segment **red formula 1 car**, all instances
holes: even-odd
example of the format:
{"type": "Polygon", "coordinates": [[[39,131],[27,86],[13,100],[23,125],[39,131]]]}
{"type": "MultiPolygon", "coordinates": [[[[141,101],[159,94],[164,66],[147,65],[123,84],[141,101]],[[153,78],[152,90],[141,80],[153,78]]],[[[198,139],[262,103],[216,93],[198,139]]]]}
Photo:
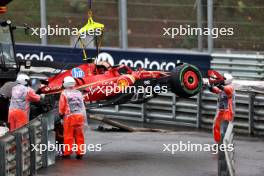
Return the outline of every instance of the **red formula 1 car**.
{"type": "Polygon", "coordinates": [[[43,84],[38,92],[46,94],[52,100],[50,104],[52,105],[58,98],[58,96],[63,89],[63,79],[67,76],[71,76],[75,78],[77,85],[76,83],[75,89],[79,89],[83,92],[86,102],[89,102],[89,106],[100,106],[127,103],[143,103],[160,93],[165,93],[170,91],[181,97],[190,97],[196,95],[201,89],[203,85],[201,73],[195,66],[184,63],[178,65],[175,70],[171,72],[159,71],[148,71],[141,69],[134,70],[126,65],[109,66],[111,65],[106,62],[102,62],[98,64],[92,63],[86,63],[51,77],[43,84]]]}

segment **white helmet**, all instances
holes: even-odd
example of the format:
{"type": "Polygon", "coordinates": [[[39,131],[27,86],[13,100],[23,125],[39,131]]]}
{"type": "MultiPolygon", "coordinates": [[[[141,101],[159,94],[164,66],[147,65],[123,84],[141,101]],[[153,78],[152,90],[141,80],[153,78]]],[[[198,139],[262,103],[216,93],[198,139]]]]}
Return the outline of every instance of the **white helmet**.
{"type": "Polygon", "coordinates": [[[227,85],[231,84],[233,80],[233,76],[232,75],[228,73],[224,73],[223,77],[224,77],[225,80],[224,81],[225,85],[227,85]]]}
{"type": "Polygon", "coordinates": [[[16,81],[18,81],[16,82],[23,85],[27,85],[29,80],[30,80],[29,76],[25,74],[19,74],[17,77],[16,81]]]}
{"type": "Polygon", "coordinates": [[[76,83],[73,77],[69,76],[68,76],[66,77],[65,77],[63,82],[63,86],[66,88],[74,87],[76,83]]]}

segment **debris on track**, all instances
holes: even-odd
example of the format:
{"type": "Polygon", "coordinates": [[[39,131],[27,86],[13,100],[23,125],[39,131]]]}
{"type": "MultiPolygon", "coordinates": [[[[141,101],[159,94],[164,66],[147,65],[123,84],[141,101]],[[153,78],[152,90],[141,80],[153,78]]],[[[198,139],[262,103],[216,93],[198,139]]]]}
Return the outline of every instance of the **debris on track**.
{"type": "Polygon", "coordinates": [[[168,132],[168,130],[155,129],[149,128],[143,128],[131,127],[123,123],[119,122],[116,121],[102,116],[97,116],[91,115],[89,118],[93,120],[99,121],[103,123],[111,126],[115,128],[108,129],[110,128],[105,128],[100,125],[97,129],[97,130],[102,131],[115,131],[132,132],[168,132]]]}

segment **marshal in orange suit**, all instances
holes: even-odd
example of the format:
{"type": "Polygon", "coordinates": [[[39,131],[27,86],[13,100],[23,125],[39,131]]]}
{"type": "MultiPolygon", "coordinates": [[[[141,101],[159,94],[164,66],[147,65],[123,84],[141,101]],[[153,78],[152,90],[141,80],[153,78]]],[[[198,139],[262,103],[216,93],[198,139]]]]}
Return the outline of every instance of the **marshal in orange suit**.
{"type": "Polygon", "coordinates": [[[85,107],[84,105],[83,96],[81,92],[72,88],[75,86],[75,81],[72,77],[68,76],[64,78],[64,80],[63,85],[65,89],[62,92],[59,101],[59,114],[63,117],[64,137],[64,141],[65,147],[64,156],[65,158],[69,157],[73,153],[72,148],[74,142],[76,143],[78,147],[76,152],[77,156],[76,157],[77,159],[81,159],[84,153],[83,149],[81,148],[84,143],[84,122],[86,115],[85,107]]]}
{"type": "Polygon", "coordinates": [[[29,103],[32,102],[39,102],[41,98],[41,96],[36,94],[33,89],[27,86],[28,82],[30,78],[27,75],[23,74],[19,74],[16,81],[18,84],[12,88],[12,96],[10,102],[8,118],[8,121],[10,125],[10,131],[12,131],[27,124],[29,120],[29,113],[30,107],[29,103]]]}
{"type": "Polygon", "coordinates": [[[228,123],[234,120],[235,108],[235,91],[233,86],[232,83],[233,78],[231,74],[226,73],[222,76],[217,74],[219,73],[214,71],[213,71],[208,73],[209,78],[209,82],[211,81],[211,83],[209,86],[209,90],[214,93],[219,95],[218,96],[216,117],[215,115],[213,130],[214,138],[217,143],[220,143],[222,138],[225,133],[228,123]]]}

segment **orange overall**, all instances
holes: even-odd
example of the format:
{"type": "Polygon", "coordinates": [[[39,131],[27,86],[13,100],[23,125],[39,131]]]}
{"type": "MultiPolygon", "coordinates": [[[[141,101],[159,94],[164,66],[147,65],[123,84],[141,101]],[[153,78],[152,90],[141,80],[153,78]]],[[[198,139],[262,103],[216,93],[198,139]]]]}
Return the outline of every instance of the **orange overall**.
{"type": "Polygon", "coordinates": [[[12,96],[10,102],[8,118],[8,122],[10,123],[10,131],[12,131],[28,123],[29,119],[29,111],[30,109],[29,102],[36,102],[40,101],[40,96],[35,93],[34,90],[29,87],[23,86],[25,85],[18,84],[12,88],[12,96]]]}
{"type": "Polygon", "coordinates": [[[65,147],[64,156],[71,155],[72,153],[72,149],[74,141],[77,145],[78,146],[76,154],[79,155],[83,155],[83,149],[81,149],[82,145],[83,143],[84,145],[84,132],[83,128],[84,126],[85,108],[83,100],[83,97],[81,92],[77,90],[65,89],[61,94],[59,102],[59,114],[64,116],[64,120],[63,124],[64,130],[64,141],[65,147]]]}
{"type": "Polygon", "coordinates": [[[222,90],[217,87],[213,87],[211,91],[214,93],[218,94],[217,111],[214,121],[213,132],[215,141],[218,143],[221,141],[221,133],[224,133],[225,130],[221,130],[221,123],[224,121],[228,122],[233,121],[234,117],[235,109],[235,91],[232,85],[225,85],[222,90]]]}

